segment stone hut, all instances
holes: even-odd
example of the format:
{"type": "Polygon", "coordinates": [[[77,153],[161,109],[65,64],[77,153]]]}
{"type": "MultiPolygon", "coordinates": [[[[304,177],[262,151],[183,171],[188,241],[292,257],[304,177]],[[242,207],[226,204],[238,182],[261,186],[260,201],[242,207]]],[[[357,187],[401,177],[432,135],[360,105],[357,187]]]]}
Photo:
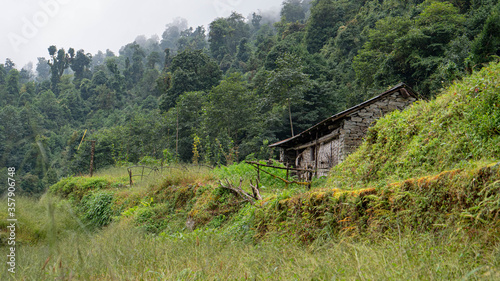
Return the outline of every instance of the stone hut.
{"type": "Polygon", "coordinates": [[[373,98],[328,118],[300,133],[290,138],[271,144],[270,147],[280,147],[280,161],[291,167],[316,170],[317,176],[325,176],[332,167],[342,162],[348,155],[356,150],[362,142],[367,130],[377,119],[386,114],[395,110],[401,110],[408,106],[417,100],[417,94],[409,87],[405,83],[400,83],[389,90],[373,98]]]}

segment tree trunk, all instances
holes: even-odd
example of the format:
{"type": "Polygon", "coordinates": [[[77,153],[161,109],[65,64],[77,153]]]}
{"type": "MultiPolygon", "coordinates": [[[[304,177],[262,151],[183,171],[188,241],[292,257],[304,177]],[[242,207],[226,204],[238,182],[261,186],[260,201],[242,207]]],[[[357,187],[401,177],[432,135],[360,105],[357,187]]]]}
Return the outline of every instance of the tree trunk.
{"type": "Polygon", "coordinates": [[[179,110],[177,106],[176,115],[176,157],[178,157],[178,148],[179,132],[179,110]]]}
{"type": "Polygon", "coordinates": [[[290,123],[291,129],[291,134],[293,138],[294,135],[293,124],[292,120],[291,109],[291,105],[290,98],[288,98],[288,102],[289,116],[290,123]]]}

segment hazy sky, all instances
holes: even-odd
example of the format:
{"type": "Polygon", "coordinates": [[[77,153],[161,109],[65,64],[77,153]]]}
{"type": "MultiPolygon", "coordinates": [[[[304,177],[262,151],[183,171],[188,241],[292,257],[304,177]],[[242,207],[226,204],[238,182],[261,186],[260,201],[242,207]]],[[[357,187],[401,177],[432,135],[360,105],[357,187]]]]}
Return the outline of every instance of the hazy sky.
{"type": "Polygon", "coordinates": [[[217,17],[228,17],[233,10],[246,17],[253,12],[274,10],[277,14],[283,0],[163,0],[87,0],[83,1],[75,0],[1,0],[2,14],[0,18],[0,63],[4,63],[6,58],[11,58],[19,69],[32,60],[36,68],[37,57],[48,57],[47,48],[51,45],[67,49],[72,47],[76,50],[82,49],[93,54],[100,50],[110,49],[117,54],[120,47],[132,42],[139,35],[145,35],[149,37],[156,34],[160,37],[165,29],[165,25],[172,22],[177,17],[188,19],[188,25],[195,27],[203,24],[208,30],[208,24],[217,17]]]}

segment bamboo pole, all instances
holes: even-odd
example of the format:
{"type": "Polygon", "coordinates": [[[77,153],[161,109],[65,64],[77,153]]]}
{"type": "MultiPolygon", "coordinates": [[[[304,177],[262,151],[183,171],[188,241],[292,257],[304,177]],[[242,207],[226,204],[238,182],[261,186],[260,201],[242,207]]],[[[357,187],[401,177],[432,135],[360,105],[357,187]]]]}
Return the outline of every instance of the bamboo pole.
{"type": "Polygon", "coordinates": [[[289,116],[291,131],[292,137],[294,137],[294,134],[293,125],[291,111],[291,105],[290,98],[288,98],[288,104],[289,116]]]}
{"type": "Polygon", "coordinates": [[[178,157],[178,149],[179,133],[179,110],[177,106],[176,115],[176,157],[178,157]]]}

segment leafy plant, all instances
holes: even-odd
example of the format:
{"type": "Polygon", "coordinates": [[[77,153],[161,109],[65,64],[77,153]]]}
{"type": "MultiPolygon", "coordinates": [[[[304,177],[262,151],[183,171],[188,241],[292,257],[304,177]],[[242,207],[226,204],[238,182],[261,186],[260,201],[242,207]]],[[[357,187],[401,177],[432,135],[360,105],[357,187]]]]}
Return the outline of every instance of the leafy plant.
{"type": "Polygon", "coordinates": [[[94,227],[102,227],[107,225],[111,222],[113,214],[112,208],[113,200],[113,194],[109,192],[103,191],[97,191],[88,194],[84,196],[78,206],[80,212],[80,216],[89,224],[94,227]]]}

